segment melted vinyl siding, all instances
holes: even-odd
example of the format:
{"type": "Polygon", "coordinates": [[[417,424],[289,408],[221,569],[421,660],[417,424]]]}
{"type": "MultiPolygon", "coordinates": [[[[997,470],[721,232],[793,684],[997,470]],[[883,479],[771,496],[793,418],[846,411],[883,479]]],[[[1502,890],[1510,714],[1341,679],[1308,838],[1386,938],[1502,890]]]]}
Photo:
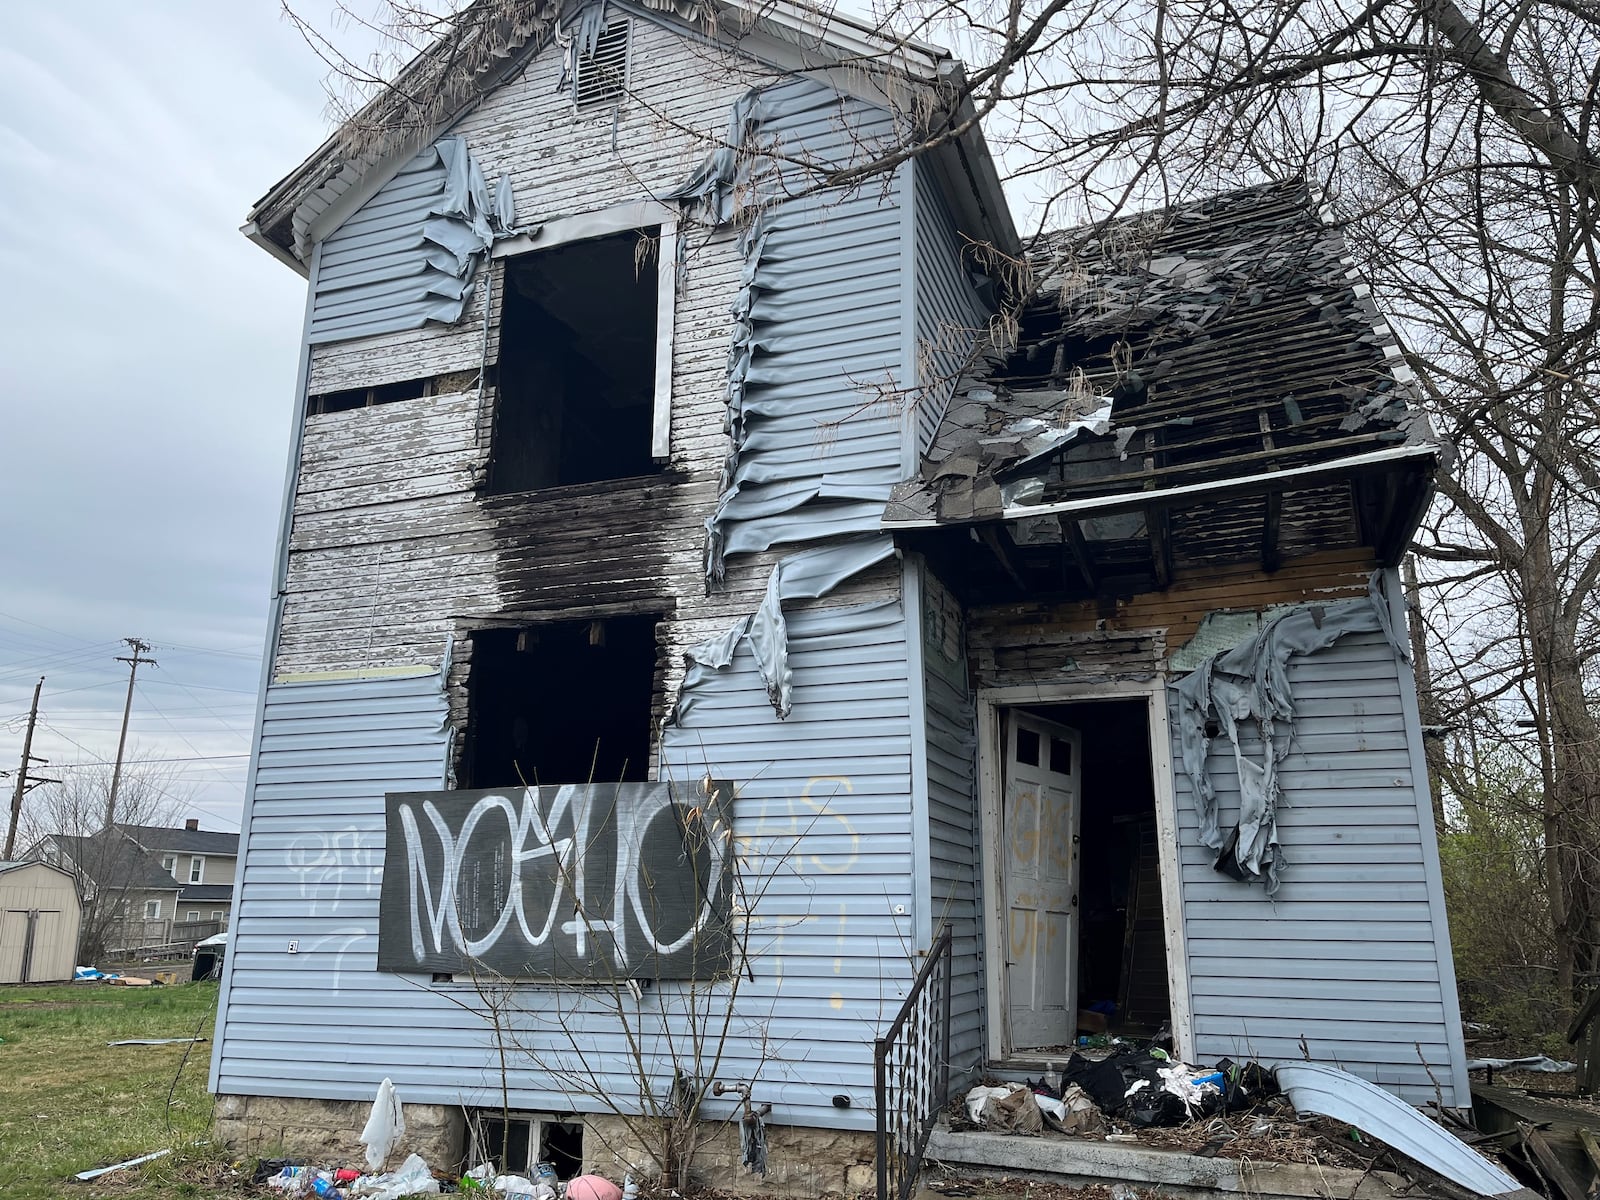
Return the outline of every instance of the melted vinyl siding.
{"type": "MultiPolygon", "coordinates": [[[[1219,1058],[1300,1059],[1302,1037],[1313,1060],[1348,1068],[1418,1104],[1435,1099],[1435,1079],[1451,1106],[1469,1102],[1455,1084],[1461,1033],[1448,1025],[1455,1008],[1442,991],[1439,955],[1445,920],[1437,886],[1437,861],[1423,841],[1434,836],[1426,781],[1413,776],[1399,660],[1380,634],[1358,634],[1310,657],[1291,659],[1290,674],[1296,700],[1295,747],[1279,767],[1283,793],[1277,822],[1286,862],[1282,886],[1275,899],[1212,870],[1213,852],[1200,845],[1186,774],[1175,771],[1183,893],[1197,1057],[1205,1063],[1219,1058]]],[[[1237,814],[1237,777],[1230,748],[1219,738],[1209,760],[1225,821],[1237,814]]],[[[1181,763],[1175,708],[1173,762],[1181,763]]],[[[1254,757],[1260,747],[1253,737],[1244,745],[1254,757]]]]}
{"type": "MultiPolygon", "coordinates": [[[[749,434],[739,450],[738,494],[725,513],[729,555],[771,546],[876,529],[891,487],[900,479],[901,421],[890,405],[874,404],[874,386],[895,387],[901,377],[902,309],[899,173],[842,194],[832,191],[775,204],[763,217],[766,234],[756,275],[751,362],[743,396],[749,434]]],[[[816,163],[844,165],[864,159],[894,135],[891,115],[807,79],[773,86],[766,94],[773,114],[760,125],[759,141],[816,163]]]]}
{"type": "MultiPolygon", "coordinates": [[[[976,1070],[982,1066],[985,992],[981,940],[980,868],[977,860],[980,835],[976,803],[976,726],[973,699],[965,688],[937,666],[938,646],[925,646],[924,686],[928,768],[929,860],[934,930],[947,921],[953,934],[953,971],[951,1044],[952,1084],[958,1084],[963,1071],[976,1070]]],[[[966,671],[959,626],[951,632],[938,625],[942,614],[959,613],[954,600],[930,573],[923,572],[925,644],[950,632],[960,675],[966,671]]]]}
{"type": "Polygon", "coordinates": [[[312,344],[418,328],[436,311],[442,298],[428,293],[430,277],[456,282],[428,265],[429,253],[439,251],[423,239],[423,226],[444,191],[446,172],[437,152],[430,147],[417,156],[323,243],[309,332],[312,344]]]}
{"type": "MultiPolygon", "coordinates": [[[[774,1122],[870,1128],[873,1038],[905,994],[910,943],[909,720],[904,625],[897,600],[862,607],[795,612],[788,618],[796,703],[788,721],[776,720],[747,650],[714,682],[667,754],[681,778],[698,778],[707,767],[739,782],[734,824],[745,854],[771,870],[753,875],[755,980],[742,990],[719,1076],[759,1080],[757,1098],[775,1103],[774,1122]],[[834,1109],[831,1096],[851,1094],[853,1110],[834,1109]]],[[[447,747],[438,674],[417,678],[274,685],[269,692],[230,958],[226,1008],[217,1039],[213,1087],[220,1093],[366,1099],[386,1074],[415,1102],[499,1104],[496,1056],[486,1024],[451,1002],[482,1003],[466,984],[444,995],[424,979],[376,972],[377,909],[383,859],[383,793],[441,788],[447,747]]],[[[634,1088],[619,1022],[594,998],[529,985],[517,990],[519,1045],[509,1080],[516,1108],[596,1110],[597,1104],[553,1081],[576,1078],[568,1031],[585,1047],[583,1065],[624,1095],[634,1088]]],[[[647,1014],[638,1025],[657,1049],[664,1041],[647,1014]]],[[[674,1004],[674,991],[651,993],[674,1004]]]]}
{"type": "Polygon", "coordinates": [[[971,287],[962,260],[962,240],[925,158],[915,162],[916,262],[916,322],[918,385],[931,390],[917,395],[916,422],[919,454],[928,450],[977,330],[982,328],[987,316],[971,287]]]}

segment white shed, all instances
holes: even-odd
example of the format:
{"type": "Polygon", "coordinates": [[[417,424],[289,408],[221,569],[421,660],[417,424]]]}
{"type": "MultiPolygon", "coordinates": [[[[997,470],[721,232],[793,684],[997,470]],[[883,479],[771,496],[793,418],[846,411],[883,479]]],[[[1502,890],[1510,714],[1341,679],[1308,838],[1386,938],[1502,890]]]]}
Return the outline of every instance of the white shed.
{"type": "Polygon", "coordinates": [[[74,974],[76,946],[80,927],[80,903],[74,878],[70,873],[43,862],[0,862],[0,984],[72,980],[74,974]]]}

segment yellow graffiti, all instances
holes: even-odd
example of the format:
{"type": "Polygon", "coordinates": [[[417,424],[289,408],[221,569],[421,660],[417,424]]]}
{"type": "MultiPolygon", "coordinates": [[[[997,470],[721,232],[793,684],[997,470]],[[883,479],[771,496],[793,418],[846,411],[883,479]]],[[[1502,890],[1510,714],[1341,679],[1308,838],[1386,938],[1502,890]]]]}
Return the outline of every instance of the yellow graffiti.
{"type": "Polygon", "coordinates": [[[1038,818],[1038,801],[1036,793],[1030,789],[1017,788],[1012,794],[1011,815],[1011,839],[1013,860],[1020,865],[1029,865],[1037,861],[1039,847],[1038,818]]]}

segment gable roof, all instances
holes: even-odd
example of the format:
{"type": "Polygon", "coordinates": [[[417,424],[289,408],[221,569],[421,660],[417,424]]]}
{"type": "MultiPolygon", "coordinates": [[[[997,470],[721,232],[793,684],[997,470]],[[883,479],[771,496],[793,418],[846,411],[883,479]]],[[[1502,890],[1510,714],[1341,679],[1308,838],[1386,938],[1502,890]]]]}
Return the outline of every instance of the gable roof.
{"type": "Polygon", "coordinates": [[[39,860],[12,860],[10,861],[0,861],[0,875],[23,868],[36,867],[57,873],[70,880],[73,878],[71,873],[50,863],[39,860]]]}
{"type": "MultiPolygon", "coordinates": [[[[590,3],[617,3],[613,0],[523,0],[509,7],[504,0],[477,0],[457,17],[456,32],[422,51],[380,92],[253,205],[241,232],[298,272],[307,275],[310,245],[333,230],[406,162],[518,71],[527,57],[549,46],[558,28],[590,3]],[[406,97],[427,96],[421,112],[406,97]]],[[[801,71],[848,66],[857,77],[893,74],[899,81],[944,90],[960,82],[962,69],[947,51],[891,35],[839,12],[824,11],[800,0],[631,0],[641,8],[697,25],[705,34],[753,52],[750,34],[760,33],[798,57],[790,67],[801,71]]],[[[984,227],[1003,250],[1014,249],[1016,237],[996,173],[976,122],[935,156],[959,217],[967,227],[984,227]]],[[[972,103],[965,99],[956,111],[937,115],[956,124],[972,118],[972,103]]]]}
{"type": "Polygon", "coordinates": [[[181,827],[172,827],[120,824],[116,827],[146,850],[154,852],[174,852],[185,854],[238,856],[239,834],[216,831],[192,830],[181,827]]]}
{"type": "Polygon", "coordinates": [[[55,834],[49,836],[75,865],[78,872],[100,884],[135,890],[180,891],[182,885],[168,872],[162,869],[158,859],[125,837],[110,837],[103,831],[88,836],[55,834]]]}

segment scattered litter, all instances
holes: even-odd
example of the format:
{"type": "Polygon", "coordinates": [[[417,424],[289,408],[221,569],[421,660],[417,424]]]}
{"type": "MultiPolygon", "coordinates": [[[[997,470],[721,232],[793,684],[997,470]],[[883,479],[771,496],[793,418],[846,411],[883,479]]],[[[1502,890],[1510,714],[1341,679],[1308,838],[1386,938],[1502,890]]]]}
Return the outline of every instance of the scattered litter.
{"type": "Polygon", "coordinates": [[[114,975],[108,975],[102,977],[105,982],[109,984],[121,986],[144,987],[155,986],[156,980],[136,976],[114,975]]]}
{"type": "Polygon", "coordinates": [[[370,1170],[376,1172],[382,1168],[398,1140],[406,1132],[401,1102],[390,1078],[385,1077],[378,1087],[369,1117],[359,1139],[367,1148],[365,1158],[370,1170]]]}
{"type": "MultiPolygon", "coordinates": [[[[385,1174],[363,1176],[351,1185],[349,1191],[352,1196],[366,1197],[370,1200],[400,1200],[405,1196],[438,1194],[441,1190],[438,1180],[434,1177],[421,1156],[413,1153],[407,1157],[396,1171],[385,1174]]],[[[392,1091],[392,1085],[386,1078],[384,1082],[392,1091]]],[[[372,1161],[370,1148],[367,1161],[372,1161]]],[[[402,1122],[399,1132],[404,1132],[402,1122]]],[[[398,1111],[398,1099],[394,1105],[398,1111]]]]}
{"type": "Polygon", "coordinates": [[[108,1042],[107,1047],[132,1046],[151,1046],[173,1044],[198,1043],[207,1041],[207,1037],[176,1037],[174,1038],[150,1039],[130,1039],[108,1042]]]}
{"type": "Polygon", "coordinates": [[[1026,1085],[1016,1083],[995,1087],[973,1087],[966,1096],[967,1113],[974,1123],[995,1131],[1037,1135],[1042,1132],[1044,1120],[1038,1097],[1026,1085]]]}
{"type": "Polygon", "coordinates": [[[171,1149],[164,1149],[108,1166],[81,1172],[74,1177],[78,1181],[87,1182],[126,1168],[143,1164],[171,1153],[171,1149]]]}
{"type": "Polygon", "coordinates": [[[1513,1059],[1498,1058],[1494,1059],[1484,1058],[1469,1060],[1466,1065],[1468,1070],[1520,1070],[1556,1074],[1573,1073],[1577,1068],[1577,1063],[1555,1060],[1543,1054],[1535,1056],[1513,1059]]]}

